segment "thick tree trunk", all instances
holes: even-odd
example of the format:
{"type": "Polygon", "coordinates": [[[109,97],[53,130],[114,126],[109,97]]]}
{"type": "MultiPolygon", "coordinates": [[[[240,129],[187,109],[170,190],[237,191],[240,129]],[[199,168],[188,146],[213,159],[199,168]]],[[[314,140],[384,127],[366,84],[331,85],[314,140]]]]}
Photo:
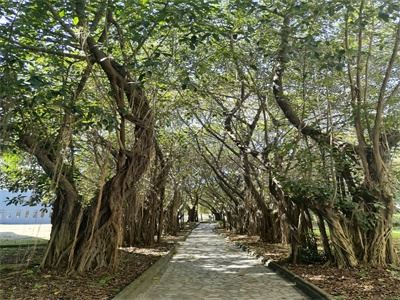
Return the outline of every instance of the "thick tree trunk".
{"type": "Polygon", "coordinates": [[[246,233],[245,222],[244,223],[245,219],[246,210],[243,205],[239,205],[237,209],[237,212],[234,216],[236,227],[235,229],[236,233],[240,234],[244,234],[246,233]]]}
{"type": "Polygon", "coordinates": [[[141,229],[140,234],[141,238],[140,241],[140,245],[149,246],[153,246],[155,241],[154,239],[156,231],[156,224],[157,210],[156,208],[158,204],[157,199],[153,197],[146,199],[144,208],[143,209],[143,217],[140,222],[141,222],[140,227],[141,229]]]}
{"type": "Polygon", "coordinates": [[[191,206],[193,207],[188,207],[188,222],[197,222],[198,220],[198,213],[196,205],[191,206]]]}
{"type": "Polygon", "coordinates": [[[75,271],[82,272],[102,267],[113,267],[116,265],[118,256],[118,248],[122,242],[122,226],[121,222],[122,210],[122,205],[124,197],[121,181],[124,176],[115,176],[105,184],[101,194],[93,202],[89,207],[81,208],[78,199],[66,198],[64,193],[59,193],[53,209],[51,238],[41,266],[44,267],[63,267],[70,271],[75,271]]]}
{"type": "Polygon", "coordinates": [[[174,186],[174,191],[173,196],[167,207],[166,211],[165,228],[165,232],[168,234],[175,236],[177,233],[179,229],[179,214],[178,209],[181,204],[181,194],[176,184],[174,186]]]}
{"type": "Polygon", "coordinates": [[[157,243],[160,243],[162,234],[163,234],[164,215],[164,209],[165,191],[165,185],[161,188],[159,197],[160,197],[158,221],[157,226],[157,243]]]}
{"type": "Polygon", "coordinates": [[[105,184],[102,194],[89,208],[87,214],[87,226],[81,229],[77,236],[78,239],[74,250],[75,256],[75,260],[73,264],[73,268],[80,272],[91,270],[101,267],[114,268],[118,261],[118,249],[122,244],[122,232],[123,234],[122,219],[123,203],[125,200],[125,193],[123,181],[125,180],[125,174],[121,173],[115,176],[105,184]]]}
{"type": "Polygon", "coordinates": [[[80,205],[76,194],[70,195],[67,193],[60,190],[57,194],[56,199],[54,202],[51,219],[52,227],[50,239],[43,259],[40,267],[57,267],[61,266],[65,267],[69,264],[67,260],[72,260],[73,256],[71,252],[73,244],[75,239],[75,235],[78,231],[81,224],[83,213],[83,209],[80,205]]]}
{"type": "Polygon", "coordinates": [[[338,267],[353,267],[357,266],[359,262],[355,253],[355,249],[346,225],[342,220],[341,222],[341,217],[331,209],[327,209],[325,213],[325,218],[329,227],[330,234],[330,238],[332,242],[333,252],[333,256],[335,257],[335,261],[338,267]]]}
{"type": "MultiPolygon", "coordinates": [[[[127,155],[120,149],[116,173],[99,191],[97,196],[88,207],[81,209],[80,204],[80,198],[69,170],[65,168],[58,171],[57,166],[59,157],[55,156],[49,149],[44,149],[32,142],[33,138],[28,136],[21,139],[26,149],[37,157],[38,161],[50,178],[58,178],[57,198],[54,208],[52,222],[53,226],[49,245],[42,263],[42,267],[52,267],[65,266],[68,271],[75,271],[82,272],[102,267],[113,267],[117,264],[118,248],[122,241],[122,214],[124,202],[127,201],[126,192],[131,189],[144,172],[149,162],[149,155],[152,145],[152,127],[153,121],[151,111],[147,111],[141,122],[149,127],[137,126],[135,132],[137,136],[132,152],[127,155]]],[[[144,113],[145,108],[150,108],[142,104],[140,113],[144,113]]],[[[140,97],[145,102],[142,94],[135,93],[135,97],[140,97]]]]}
{"type": "Polygon", "coordinates": [[[242,157],[244,173],[243,172],[244,181],[248,190],[261,214],[259,217],[259,229],[260,239],[265,242],[273,243],[278,242],[275,238],[276,234],[273,233],[277,230],[272,214],[271,209],[269,209],[262,194],[256,187],[253,182],[251,172],[251,168],[248,155],[247,153],[241,153],[242,157]]]}
{"type": "Polygon", "coordinates": [[[227,210],[226,213],[227,218],[227,222],[229,226],[228,227],[229,231],[232,231],[235,226],[231,211],[229,210],[227,210]]]}
{"type": "Polygon", "coordinates": [[[393,247],[392,234],[392,218],[394,210],[394,201],[393,196],[389,193],[384,194],[384,189],[379,192],[375,192],[375,196],[372,203],[374,207],[370,208],[372,212],[371,216],[374,226],[366,231],[362,238],[363,239],[361,245],[358,245],[358,249],[361,249],[359,257],[360,261],[377,266],[384,266],[388,264],[398,264],[398,256],[393,247]]]}
{"type": "Polygon", "coordinates": [[[199,197],[196,193],[195,198],[195,202],[192,207],[188,206],[188,222],[198,222],[198,209],[199,197]]]}
{"type": "Polygon", "coordinates": [[[291,240],[292,247],[291,248],[291,257],[292,263],[298,263],[302,261],[307,262],[305,259],[312,259],[318,255],[317,244],[314,236],[311,218],[310,213],[309,215],[308,210],[303,207],[299,211],[298,218],[298,222],[292,239],[291,240]],[[306,255],[310,256],[312,257],[303,257],[306,255]]]}
{"type": "Polygon", "coordinates": [[[280,242],[283,244],[288,244],[290,240],[290,233],[289,224],[286,211],[285,210],[282,203],[277,203],[278,205],[278,223],[280,235],[281,237],[280,242]]]}
{"type": "Polygon", "coordinates": [[[323,245],[324,252],[326,257],[330,262],[334,262],[334,258],[331,251],[328,234],[327,234],[324,220],[321,214],[318,211],[317,216],[317,220],[318,226],[320,233],[321,240],[323,245]]]}
{"type": "Polygon", "coordinates": [[[124,227],[123,234],[124,234],[123,241],[123,245],[128,247],[135,245],[135,239],[137,235],[136,232],[136,219],[139,213],[137,209],[142,209],[141,208],[137,200],[137,196],[136,191],[130,191],[128,197],[129,201],[125,201],[125,206],[123,216],[124,227]]]}
{"type": "Polygon", "coordinates": [[[215,221],[223,221],[223,216],[222,212],[215,212],[217,211],[213,212],[214,217],[215,221]]]}

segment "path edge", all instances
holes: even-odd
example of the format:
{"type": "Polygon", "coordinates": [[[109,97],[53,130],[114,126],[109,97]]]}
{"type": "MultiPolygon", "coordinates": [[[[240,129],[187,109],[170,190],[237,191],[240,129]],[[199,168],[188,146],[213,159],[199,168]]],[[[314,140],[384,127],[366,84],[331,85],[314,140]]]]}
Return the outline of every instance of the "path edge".
{"type": "Polygon", "coordinates": [[[265,265],[283,277],[293,282],[295,282],[297,287],[304,293],[312,299],[330,300],[334,299],[332,296],[312,283],[295,274],[284,267],[275,262],[271,261],[266,263],[265,265]]]}
{"type": "Polygon", "coordinates": [[[294,283],[295,283],[296,287],[309,297],[314,300],[332,300],[335,298],[325,291],[308,281],[292,272],[285,267],[275,262],[274,261],[263,256],[261,256],[252,251],[251,251],[249,247],[243,244],[236,242],[233,243],[243,251],[249,252],[248,254],[257,258],[263,263],[265,267],[269,268],[278,274],[282,277],[294,283]]]}
{"type": "Polygon", "coordinates": [[[184,236],[183,240],[178,242],[171,248],[167,254],[159,259],[138,277],[128,285],[124,288],[116,295],[111,300],[121,300],[134,299],[147,290],[148,287],[153,284],[153,278],[157,275],[161,273],[165,270],[167,264],[175,253],[178,247],[179,247],[179,243],[184,242],[187,238],[192,232],[200,223],[196,223],[184,236]]]}

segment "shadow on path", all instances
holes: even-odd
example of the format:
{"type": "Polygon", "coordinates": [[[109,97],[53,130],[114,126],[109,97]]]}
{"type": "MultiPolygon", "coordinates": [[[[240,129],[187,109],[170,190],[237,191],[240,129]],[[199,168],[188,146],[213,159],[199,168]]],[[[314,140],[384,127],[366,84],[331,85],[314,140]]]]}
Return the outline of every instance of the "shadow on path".
{"type": "Polygon", "coordinates": [[[212,224],[200,224],[179,248],[177,252],[168,264],[164,273],[159,277],[153,277],[154,282],[138,299],[223,299],[287,299],[294,300],[309,299],[292,284],[261,264],[258,260],[251,257],[225,242],[224,238],[214,232],[212,224]]]}

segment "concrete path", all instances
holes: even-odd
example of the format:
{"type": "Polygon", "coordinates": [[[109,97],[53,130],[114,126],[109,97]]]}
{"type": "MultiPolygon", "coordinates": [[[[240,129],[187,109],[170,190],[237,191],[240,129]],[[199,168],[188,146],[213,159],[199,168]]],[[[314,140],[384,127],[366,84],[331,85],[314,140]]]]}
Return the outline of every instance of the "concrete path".
{"type": "Polygon", "coordinates": [[[148,300],[153,299],[169,299],[173,300],[188,299],[247,299],[288,299],[292,300],[308,298],[288,282],[269,269],[265,267],[257,260],[225,242],[224,238],[213,232],[213,224],[200,224],[180,247],[169,263],[164,273],[158,277],[153,277],[153,283],[140,295],[132,295],[132,299],[148,300]]]}

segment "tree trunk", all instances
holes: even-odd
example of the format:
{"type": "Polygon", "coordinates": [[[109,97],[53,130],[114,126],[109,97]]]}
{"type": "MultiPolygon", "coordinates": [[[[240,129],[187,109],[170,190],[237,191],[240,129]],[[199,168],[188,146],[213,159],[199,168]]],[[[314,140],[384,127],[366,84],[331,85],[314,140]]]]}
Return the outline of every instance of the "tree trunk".
{"type": "Polygon", "coordinates": [[[191,206],[193,207],[188,207],[188,222],[196,222],[197,218],[197,209],[196,205],[191,206]]]}
{"type": "Polygon", "coordinates": [[[173,196],[170,202],[167,207],[166,211],[165,230],[166,233],[174,236],[177,234],[179,227],[179,216],[178,209],[181,204],[181,195],[179,190],[176,184],[174,186],[174,191],[173,196]]]}
{"type": "Polygon", "coordinates": [[[330,247],[328,234],[327,234],[324,220],[321,214],[319,212],[315,215],[317,215],[318,228],[319,228],[321,240],[323,245],[325,255],[330,262],[334,262],[334,259],[330,247]]]}
{"type": "MultiPolygon", "coordinates": [[[[83,210],[78,201],[77,195],[70,195],[69,194],[61,190],[57,192],[56,200],[54,201],[51,219],[52,227],[50,238],[44,257],[41,264],[41,267],[67,267],[70,254],[75,237],[75,235],[81,224],[83,214],[83,210]]],[[[71,260],[73,256],[73,252],[72,255],[71,260]]]]}
{"type": "Polygon", "coordinates": [[[65,268],[69,271],[75,271],[82,272],[102,267],[115,267],[118,257],[118,248],[122,242],[122,228],[121,223],[122,209],[122,205],[124,197],[121,181],[125,177],[117,174],[105,184],[101,194],[93,202],[88,208],[81,208],[78,199],[66,199],[65,194],[59,193],[53,209],[51,237],[41,267],[61,267],[65,268]]]}
{"type": "Polygon", "coordinates": [[[374,201],[372,202],[373,208],[371,208],[371,218],[375,217],[373,221],[374,226],[365,232],[363,243],[364,245],[360,260],[367,263],[378,266],[384,266],[388,264],[398,264],[398,257],[393,247],[392,234],[392,218],[394,210],[394,201],[393,196],[389,193],[385,194],[383,189],[383,191],[375,193],[374,201]]]}
{"type": "Polygon", "coordinates": [[[223,216],[221,212],[213,212],[213,214],[216,222],[217,221],[221,221],[223,220],[223,216]]]}
{"type": "Polygon", "coordinates": [[[325,217],[326,218],[330,233],[330,238],[332,242],[333,250],[333,254],[335,258],[336,264],[340,267],[354,267],[358,265],[358,260],[355,253],[354,246],[348,232],[345,224],[341,224],[344,223],[340,221],[340,216],[334,213],[333,209],[327,209],[325,217]]]}
{"type": "Polygon", "coordinates": [[[136,232],[136,220],[138,213],[139,215],[138,208],[141,209],[138,204],[136,191],[132,191],[128,197],[129,201],[125,201],[124,215],[123,219],[124,225],[124,230],[123,232],[124,236],[123,241],[123,245],[128,247],[131,246],[135,245],[136,240],[135,239],[137,235],[136,232]]]}

